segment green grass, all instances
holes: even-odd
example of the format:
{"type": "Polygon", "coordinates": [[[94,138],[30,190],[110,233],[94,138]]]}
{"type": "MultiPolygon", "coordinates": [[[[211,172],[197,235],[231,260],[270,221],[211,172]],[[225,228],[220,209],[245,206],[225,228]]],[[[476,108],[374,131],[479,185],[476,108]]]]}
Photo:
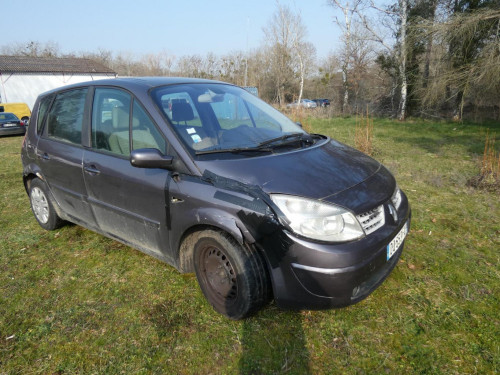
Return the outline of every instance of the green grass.
{"type": "MultiPolygon", "coordinates": [[[[19,153],[22,137],[0,137],[0,374],[170,373],[175,374],[321,374],[344,373],[494,374],[500,371],[499,259],[500,239],[500,201],[498,193],[475,190],[467,186],[467,180],[478,173],[486,131],[500,133],[500,125],[437,123],[418,121],[403,123],[375,119],[374,124],[374,157],[384,163],[396,176],[400,186],[408,194],[413,210],[412,227],[400,262],[390,277],[368,299],[348,308],[324,311],[285,312],[272,304],[252,318],[236,323],[216,314],[204,299],[193,275],[181,275],[171,267],[128,247],[77,226],[69,225],[54,232],[46,232],[37,225],[22,185],[19,153]]],[[[354,144],[355,118],[342,119],[308,119],[314,132],[327,134],[350,145],[354,144]]]]}

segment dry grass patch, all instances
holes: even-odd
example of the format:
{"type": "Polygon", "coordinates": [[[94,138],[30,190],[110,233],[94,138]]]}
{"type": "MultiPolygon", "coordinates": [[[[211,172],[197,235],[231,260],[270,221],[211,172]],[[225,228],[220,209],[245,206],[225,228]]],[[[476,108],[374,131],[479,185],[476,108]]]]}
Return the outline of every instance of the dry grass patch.
{"type": "Polygon", "coordinates": [[[481,160],[481,166],[479,175],[475,176],[468,181],[468,185],[477,188],[492,191],[500,191],[500,152],[496,152],[495,147],[495,133],[490,136],[489,131],[487,131],[483,156],[481,160]]]}
{"type": "Polygon", "coordinates": [[[368,110],[365,117],[362,113],[359,117],[356,115],[355,136],[355,147],[366,154],[372,156],[374,151],[373,146],[373,118],[370,118],[368,110]]]}

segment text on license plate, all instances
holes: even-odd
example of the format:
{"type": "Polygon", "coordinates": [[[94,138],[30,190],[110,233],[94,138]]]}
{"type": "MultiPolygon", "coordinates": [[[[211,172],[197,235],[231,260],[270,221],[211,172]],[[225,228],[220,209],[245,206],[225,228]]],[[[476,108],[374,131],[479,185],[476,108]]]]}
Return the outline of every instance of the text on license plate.
{"type": "Polygon", "coordinates": [[[387,246],[387,260],[389,260],[397,251],[400,247],[404,240],[408,232],[408,221],[401,229],[400,231],[395,237],[387,246]]]}
{"type": "Polygon", "coordinates": [[[15,123],[7,123],[3,125],[4,129],[6,127],[14,127],[18,125],[15,123]]]}

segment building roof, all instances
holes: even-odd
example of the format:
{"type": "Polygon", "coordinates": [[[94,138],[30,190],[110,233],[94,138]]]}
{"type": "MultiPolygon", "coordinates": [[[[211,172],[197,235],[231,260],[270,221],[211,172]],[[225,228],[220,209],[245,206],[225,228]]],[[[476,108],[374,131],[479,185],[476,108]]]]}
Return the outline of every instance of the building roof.
{"type": "Polygon", "coordinates": [[[67,58],[43,57],[13,56],[0,55],[0,73],[59,73],[102,74],[116,74],[116,72],[100,63],[90,59],[84,58],[75,58],[71,57],[67,58]]]}

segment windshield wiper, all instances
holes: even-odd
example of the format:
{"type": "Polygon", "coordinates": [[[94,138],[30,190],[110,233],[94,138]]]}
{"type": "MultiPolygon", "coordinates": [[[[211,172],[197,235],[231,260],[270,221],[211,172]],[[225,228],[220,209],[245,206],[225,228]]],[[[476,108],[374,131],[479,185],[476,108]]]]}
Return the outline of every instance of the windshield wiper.
{"type": "Polygon", "coordinates": [[[196,151],[195,154],[196,155],[212,154],[217,153],[232,153],[253,152],[272,152],[272,148],[263,147],[259,145],[260,146],[254,147],[235,148],[221,149],[216,149],[204,150],[196,151]]]}
{"type": "Polygon", "coordinates": [[[313,136],[306,133],[291,133],[264,141],[253,147],[243,147],[223,149],[213,149],[196,151],[195,154],[198,155],[210,154],[219,153],[231,153],[254,152],[273,152],[273,147],[285,146],[289,144],[294,143],[298,141],[303,141],[307,143],[314,143],[313,136]],[[274,145],[270,144],[275,143],[279,141],[281,143],[274,145]]]}
{"type": "Polygon", "coordinates": [[[308,143],[313,143],[312,138],[309,134],[305,133],[292,133],[290,134],[286,134],[282,136],[270,139],[262,142],[258,144],[258,147],[266,146],[276,142],[281,141],[278,145],[281,146],[281,145],[285,145],[296,142],[297,140],[302,141],[304,141],[308,143]],[[286,142],[283,141],[288,141],[286,142]]]}

